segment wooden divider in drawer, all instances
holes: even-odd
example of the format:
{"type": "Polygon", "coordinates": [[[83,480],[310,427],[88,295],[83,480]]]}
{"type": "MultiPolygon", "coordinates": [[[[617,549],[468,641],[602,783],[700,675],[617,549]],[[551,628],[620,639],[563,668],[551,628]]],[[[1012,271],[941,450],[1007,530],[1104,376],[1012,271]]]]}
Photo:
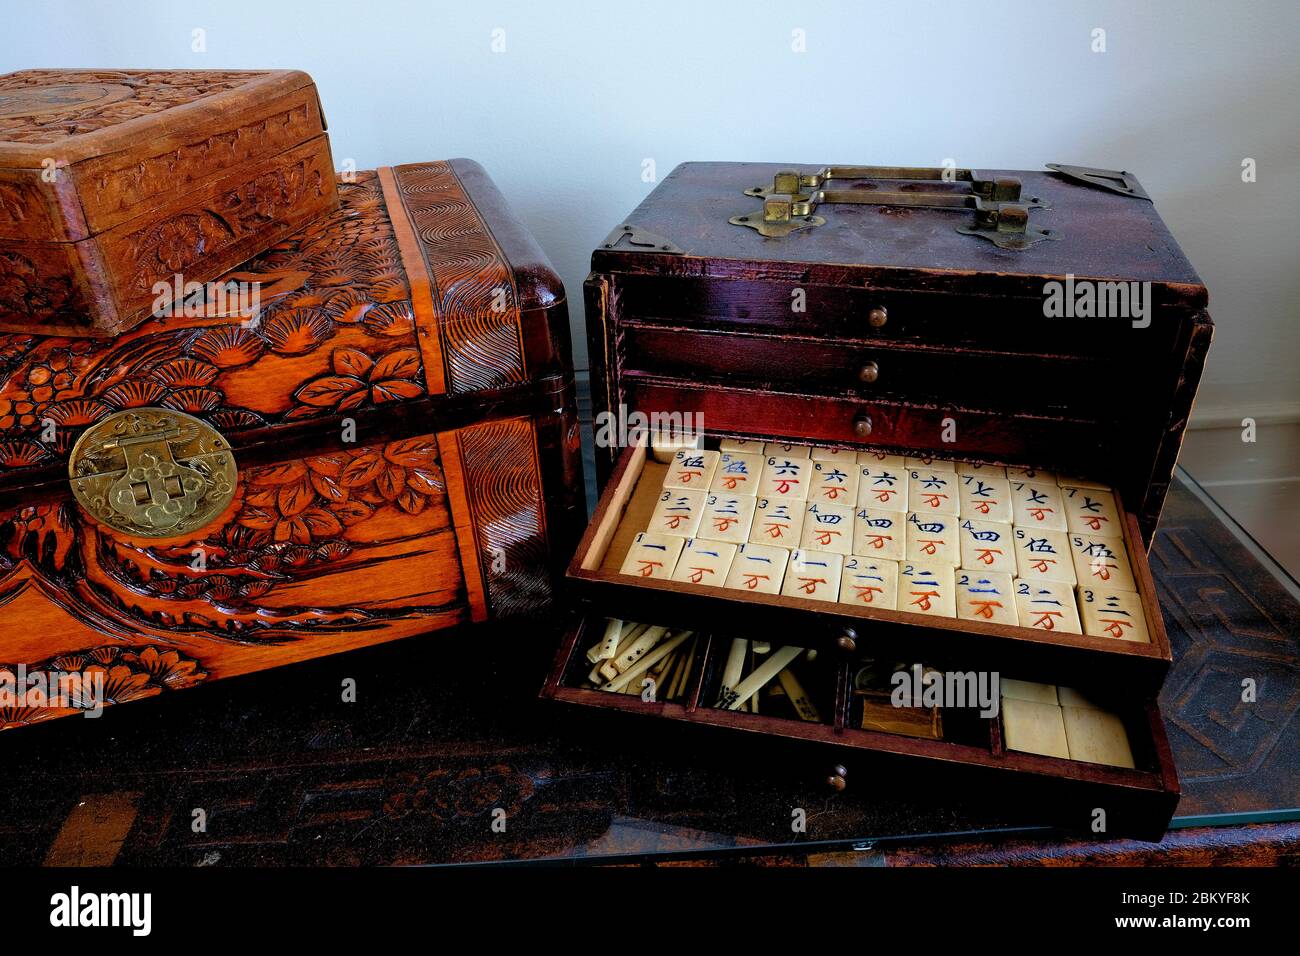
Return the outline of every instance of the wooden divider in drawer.
{"type": "MultiPolygon", "coordinates": [[[[886,607],[848,602],[840,585],[844,557],[821,554],[840,568],[814,597],[791,576],[800,553],[774,548],[784,556],[767,587],[755,588],[707,569],[709,546],[729,563],[739,551],[740,543],[715,542],[713,530],[644,535],[664,496],[669,466],[656,460],[640,442],[624,449],[566,574],[570,589],[585,613],[625,620],[646,621],[703,632],[737,632],[764,640],[845,652],[868,646],[887,654],[920,655],[936,664],[1009,668],[1036,680],[1121,679],[1144,691],[1157,691],[1170,665],[1171,655],[1145,555],[1131,514],[1119,516],[1134,581],[1133,612],[1140,616],[1145,642],[962,617],[917,598],[902,599],[904,584],[898,584],[898,601],[886,607]],[[638,562],[639,549],[658,548],[638,562]]],[[[818,553],[810,539],[790,544],[811,562],[818,553]]],[[[927,594],[922,577],[906,578],[915,594],[927,594]]],[[[955,563],[948,565],[949,589],[959,587],[955,563]]],[[[899,583],[913,569],[911,562],[899,562],[899,583]]],[[[752,538],[736,539],[752,551],[752,538]]],[[[744,527],[749,535],[753,517],[744,527]]]]}
{"type": "Polygon", "coordinates": [[[832,341],[817,337],[700,330],[631,322],[622,325],[622,374],[626,377],[651,376],[737,385],[772,385],[784,390],[865,397],[906,398],[913,401],[947,400],[1028,411],[1086,409],[1088,418],[1131,405],[1132,395],[1097,386],[1113,373],[1113,367],[1073,356],[946,348],[860,339],[832,341]]]}

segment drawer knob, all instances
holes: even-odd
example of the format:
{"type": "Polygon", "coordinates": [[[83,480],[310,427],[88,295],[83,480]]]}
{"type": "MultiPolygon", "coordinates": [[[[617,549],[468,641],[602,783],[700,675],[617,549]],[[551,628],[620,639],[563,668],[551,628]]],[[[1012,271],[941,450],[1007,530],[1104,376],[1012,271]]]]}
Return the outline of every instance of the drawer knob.
{"type": "Polygon", "coordinates": [[[883,327],[887,321],[887,310],[883,307],[874,307],[868,311],[868,322],[871,327],[879,329],[883,327]]]}
{"type": "Polygon", "coordinates": [[[857,415],[853,423],[853,430],[856,437],[863,439],[869,437],[872,433],[873,427],[871,417],[865,413],[857,415]]]}
{"type": "Polygon", "coordinates": [[[879,373],[879,369],[878,364],[874,361],[869,360],[863,364],[859,370],[858,375],[859,380],[866,384],[872,384],[878,379],[879,373]]]}
{"type": "Polygon", "coordinates": [[[846,781],[847,769],[842,765],[835,765],[826,780],[827,785],[833,792],[843,792],[847,785],[846,781]]]}
{"type": "Polygon", "coordinates": [[[844,627],[836,641],[837,647],[846,654],[853,654],[857,648],[857,632],[851,627],[844,627]]]}

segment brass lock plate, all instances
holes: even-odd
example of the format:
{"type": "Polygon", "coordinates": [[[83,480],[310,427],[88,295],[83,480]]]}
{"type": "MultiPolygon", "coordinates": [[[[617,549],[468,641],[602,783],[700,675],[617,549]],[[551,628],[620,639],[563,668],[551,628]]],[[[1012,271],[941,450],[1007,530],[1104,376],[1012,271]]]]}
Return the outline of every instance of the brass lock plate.
{"type": "Polygon", "coordinates": [[[77,502],[97,521],[123,534],[156,538],[173,537],[201,529],[221,515],[233,500],[237,486],[237,468],[229,443],[216,429],[192,416],[166,409],[137,408],[115,414],[89,427],[74,445],[69,463],[70,484],[77,502]]]}

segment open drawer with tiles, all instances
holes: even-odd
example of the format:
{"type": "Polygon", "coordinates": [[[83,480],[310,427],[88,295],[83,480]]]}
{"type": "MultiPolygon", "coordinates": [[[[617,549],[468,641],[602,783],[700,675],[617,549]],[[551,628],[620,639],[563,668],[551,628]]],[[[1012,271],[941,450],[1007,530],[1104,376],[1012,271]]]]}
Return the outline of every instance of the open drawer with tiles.
{"type": "Polygon", "coordinates": [[[801,646],[923,658],[954,667],[1000,667],[1046,683],[1117,680],[1136,692],[1155,695],[1170,665],[1170,650],[1134,518],[1111,491],[1087,480],[963,461],[908,458],[888,453],[705,437],[698,447],[650,449],[644,441],[624,449],[566,576],[583,614],[723,632],[760,632],[801,646]]]}
{"type": "Polygon", "coordinates": [[[589,707],[778,738],[806,750],[825,785],[835,792],[868,784],[884,760],[904,759],[909,777],[933,769],[991,793],[1032,821],[1118,835],[1156,837],[1166,828],[1178,799],[1178,785],[1160,715],[1151,697],[1024,681],[992,668],[964,671],[939,669],[923,657],[897,661],[876,651],[818,650],[779,628],[717,632],[588,616],[577,621],[567,632],[542,696],[589,707]]]}

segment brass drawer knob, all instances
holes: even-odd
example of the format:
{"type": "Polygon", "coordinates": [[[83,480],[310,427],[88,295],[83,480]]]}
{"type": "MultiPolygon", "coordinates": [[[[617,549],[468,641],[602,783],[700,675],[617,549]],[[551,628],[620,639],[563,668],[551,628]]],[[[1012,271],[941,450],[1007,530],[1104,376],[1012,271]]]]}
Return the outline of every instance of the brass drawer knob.
{"type": "Polygon", "coordinates": [[[837,647],[846,654],[853,654],[857,648],[857,634],[854,628],[850,627],[844,627],[841,632],[836,641],[837,647]]]}
{"type": "Polygon", "coordinates": [[[874,361],[868,359],[861,367],[858,373],[858,377],[861,382],[867,384],[871,384],[877,381],[879,374],[879,365],[874,361]]]}
{"type": "Polygon", "coordinates": [[[879,329],[883,327],[887,321],[887,310],[883,307],[874,307],[868,311],[868,322],[871,327],[879,329]]]}
{"type": "Polygon", "coordinates": [[[847,770],[843,765],[835,765],[832,769],[826,780],[827,785],[833,792],[843,792],[848,784],[846,782],[847,770]]]}
{"type": "Polygon", "coordinates": [[[871,417],[865,413],[860,413],[854,420],[853,425],[853,429],[855,436],[861,439],[868,438],[872,433],[873,427],[871,417]]]}

